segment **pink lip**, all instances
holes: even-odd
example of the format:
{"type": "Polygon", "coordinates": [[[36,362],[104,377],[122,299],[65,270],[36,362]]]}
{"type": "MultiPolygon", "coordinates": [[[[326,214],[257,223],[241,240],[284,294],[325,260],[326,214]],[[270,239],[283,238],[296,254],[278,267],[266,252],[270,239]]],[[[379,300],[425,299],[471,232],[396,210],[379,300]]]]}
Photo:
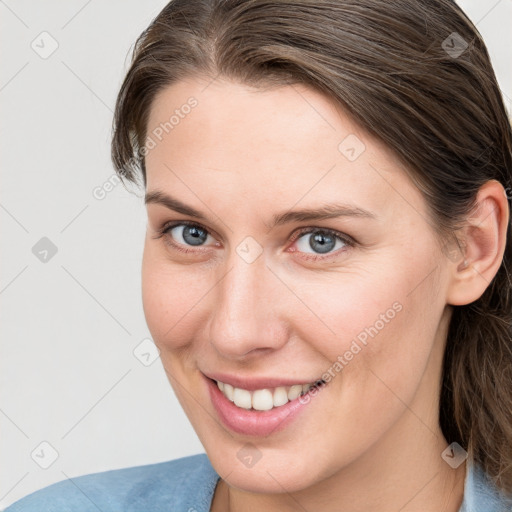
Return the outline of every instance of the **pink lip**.
{"type": "Polygon", "coordinates": [[[205,376],[213,380],[229,384],[233,386],[251,391],[259,389],[270,389],[281,386],[285,387],[300,384],[306,384],[313,383],[319,379],[314,377],[310,380],[305,380],[301,381],[297,380],[275,378],[269,377],[245,378],[234,375],[223,374],[219,373],[204,374],[205,376]]]}
{"type": "MultiPolygon", "coordinates": [[[[308,402],[304,404],[304,398],[307,394],[302,397],[302,402],[297,398],[282,406],[266,411],[260,411],[243,409],[238,407],[224,396],[214,381],[205,377],[211,399],[215,409],[223,424],[232,431],[240,434],[254,436],[267,436],[283,429],[304,410],[316,397],[311,396],[308,402]]],[[[277,387],[275,386],[268,386],[270,379],[265,380],[267,387],[277,387]]],[[[321,386],[318,391],[322,390],[321,386]]]]}

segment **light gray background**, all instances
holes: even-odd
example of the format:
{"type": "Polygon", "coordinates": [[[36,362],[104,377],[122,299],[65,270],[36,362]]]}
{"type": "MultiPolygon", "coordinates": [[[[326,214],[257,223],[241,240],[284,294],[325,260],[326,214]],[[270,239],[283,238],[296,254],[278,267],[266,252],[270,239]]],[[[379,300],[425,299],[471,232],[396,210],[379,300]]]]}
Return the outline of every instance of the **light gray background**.
{"type": "MultiPolygon", "coordinates": [[[[0,0],[0,44],[2,56],[0,83],[2,180],[0,202],[2,237],[0,288],[2,339],[0,366],[0,455],[0,509],[32,491],[65,478],[98,471],[167,460],[204,451],[170,388],[159,359],[146,367],[132,352],[149,334],[143,315],[140,290],[140,267],[146,218],[142,200],[119,185],[99,201],[92,192],[113,177],[109,154],[110,130],[115,97],[128,66],[128,53],[136,38],[168,1],[85,0],[59,1],[0,0]],[[48,237],[57,248],[57,254],[42,263],[31,250],[42,237],[48,237]],[[31,48],[32,43],[41,52],[51,50],[51,39],[39,35],[46,30],[58,42],[58,49],[45,60],[31,48]],[[47,469],[42,469],[57,456],[44,442],[49,443],[59,455],[47,469]]],[[[485,38],[510,112],[512,93],[511,55],[512,39],[512,0],[461,0],[461,4],[485,38]]]]}

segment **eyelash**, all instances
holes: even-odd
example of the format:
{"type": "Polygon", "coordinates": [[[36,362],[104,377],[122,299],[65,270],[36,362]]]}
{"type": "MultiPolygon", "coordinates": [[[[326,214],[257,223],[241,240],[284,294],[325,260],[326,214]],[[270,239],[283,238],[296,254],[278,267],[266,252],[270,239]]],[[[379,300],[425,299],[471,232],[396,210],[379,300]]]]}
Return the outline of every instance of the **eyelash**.
{"type": "MultiPolygon", "coordinates": [[[[301,256],[303,259],[315,261],[329,258],[339,253],[344,252],[348,249],[356,245],[356,241],[347,235],[338,231],[332,229],[320,227],[307,227],[301,228],[292,235],[291,242],[295,242],[297,239],[306,234],[318,231],[339,239],[346,245],[334,252],[327,253],[324,256],[320,255],[306,254],[301,256]]],[[[173,228],[183,225],[197,227],[205,231],[206,233],[211,235],[209,230],[197,223],[190,221],[175,221],[163,225],[158,231],[158,234],[152,238],[157,239],[163,238],[165,243],[175,249],[184,253],[193,253],[197,251],[186,248],[170,239],[164,238],[173,228]]]]}

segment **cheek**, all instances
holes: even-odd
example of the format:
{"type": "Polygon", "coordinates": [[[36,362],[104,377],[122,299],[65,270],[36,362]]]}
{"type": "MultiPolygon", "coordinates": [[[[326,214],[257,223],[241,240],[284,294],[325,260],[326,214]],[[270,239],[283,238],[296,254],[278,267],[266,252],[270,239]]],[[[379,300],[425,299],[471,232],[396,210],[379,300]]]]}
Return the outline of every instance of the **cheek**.
{"type": "Polygon", "coordinates": [[[201,298],[205,292],[197,272],[188,272],[187,267],[175,265],[166,258],[164,252],[153,246],[145,244],[142,268],[142,298],[144,312],[147,324],[154,341],[162,352],[180,348],[189,343],[192,330],[198,326],[197,315],[201,298]]]}
{"type": "MultiPolygon", "coordinates": [[[[300,335],[324,355],[328,378],[322,376],[336,391],[329,395],[328,409],[334,420],[323,427],[327,439],[351,439],[354,451],[375,441],[403,414],[404,404],[411,405],[425,375],[443,307],[437,290],[435,272],[425,279],[434,266],[430,262],[418,257],[413,267],[390,265],[386,270],[382,264],[377,272],[346,274],[314,288],[303,299],[336,334],[329,333],[320,321],[308,322],[305,318],[297,322],[303,329],[300,335]]],[[[348,454],[346,445],[340,444],[340,454],[348,454]]],[[[436,382],[434,378],[431,390],[433,394],[436,382]]]]}
{"type": "Polygon", "coordinates": [[[314,343],[316,349],[323,354],[328,361],[326,370],[330,370],[331,377],[340,373],[353,374],[355,378],[367,378],[368,366],[382,371],[393,385],[402,384],[400,375],[414,377],[414,372],[422,372],[429,356],[443,309],[442,296],[437,285],[437,273],[432,271],[436,266],[432,259],[425,257],[426,252],[413,258],[414,265],[395,265],[396,255],[389,255],[388,262],[382,257],[373,270],[370,262],[363,268],[337,274],[332,274],[321,280],[317,276],[300,289],[301,298],[313,314],[297,315],[294,325],[301,328],[300,337],[314,343]]]}
{"type": "Polygon", "coordinates": [[[314,342],[320,352],[333,362],[347,351],[352,350],[353,354],[347,354],[349,360],[355,358],[354,353],[363,353],[357,348],[357,344],[362,349],[370,348],[371,342],[383,337],[395,325],[400,323],[403,315],[404,303],[403,283],[389,275],[378,283],[373,272],[354,271],[325,275],[326,279],[319,280],[317,275],[312,277],[309,285],[301,286],[298,294],[308,309],[297,307],[294,316],[294,326],[301,329],[300,337],[310,343],[314,342]]]}

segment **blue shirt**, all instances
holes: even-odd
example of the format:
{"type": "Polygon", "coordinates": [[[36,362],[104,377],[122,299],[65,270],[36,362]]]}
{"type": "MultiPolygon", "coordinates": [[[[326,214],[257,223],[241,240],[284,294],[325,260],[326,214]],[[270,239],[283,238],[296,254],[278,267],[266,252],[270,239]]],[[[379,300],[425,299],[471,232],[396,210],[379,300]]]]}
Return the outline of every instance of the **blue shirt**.
{"type": "MultiPolygon", "coordinates": [[[[35,492],[9,506],[5,512],[171,512],[209,512],[215,488],[220,476],[214,470],[205,454],[199,454],[166,462],[120,469],[86,475],[62,481],[35,492]]],[[[464,490],[464,498],[459,512],[512,512],[512,500],[507,501],[504,495],[498,492],[480,469],[468,462],[464,490]]]]}

